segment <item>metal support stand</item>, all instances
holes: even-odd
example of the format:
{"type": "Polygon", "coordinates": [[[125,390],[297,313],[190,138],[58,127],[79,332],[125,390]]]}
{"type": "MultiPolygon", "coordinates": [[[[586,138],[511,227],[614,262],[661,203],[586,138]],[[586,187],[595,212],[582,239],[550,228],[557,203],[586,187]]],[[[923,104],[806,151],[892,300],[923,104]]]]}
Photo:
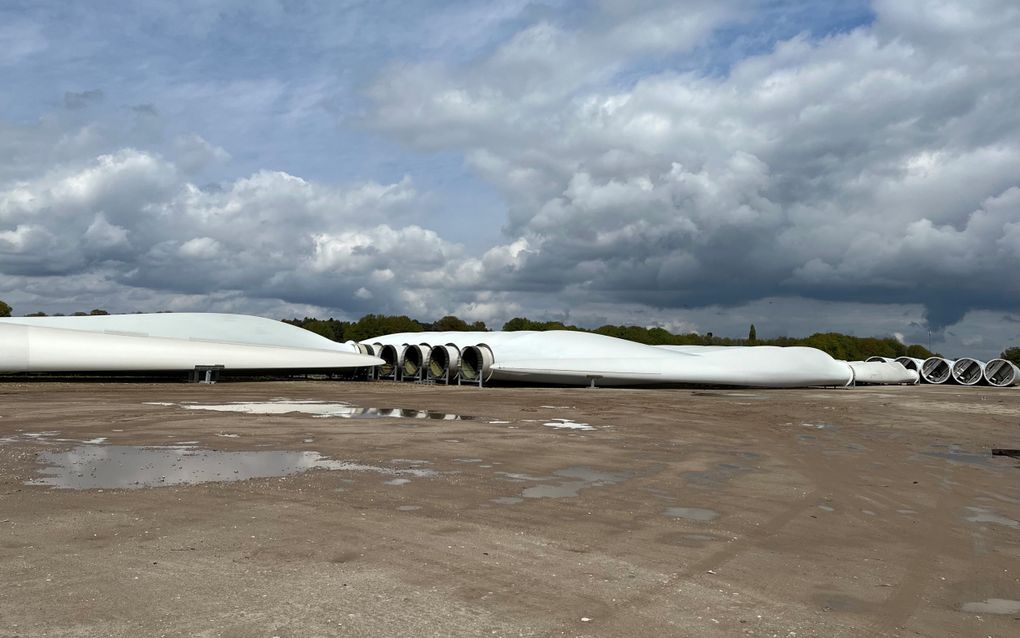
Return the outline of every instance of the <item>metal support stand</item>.
{"type": "Polygon", "coordinates": [[[221,371],[226,367],[223,365],[196,365],[194,369],[189,375],[189,383],[212,384],[217,383],[221,371]]]}

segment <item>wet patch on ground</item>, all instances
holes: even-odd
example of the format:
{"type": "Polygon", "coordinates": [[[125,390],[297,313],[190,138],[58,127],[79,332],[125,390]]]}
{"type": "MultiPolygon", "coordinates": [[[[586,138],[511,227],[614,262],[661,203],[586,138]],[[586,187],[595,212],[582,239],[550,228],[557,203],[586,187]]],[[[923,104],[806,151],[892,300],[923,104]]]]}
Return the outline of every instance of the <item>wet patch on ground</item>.
{"type": "Polygon", "coordinates": [[[959,464],[988,466],[993,465],[993,458],[990,453],[979,453],[967,451],[959,445],[953,444],[947,446],[937,445],[929,446],[935,448],[944,448],[946,451],[936,451],[922,452],[921,454],[928,457],[943,459],[955,464],[959,464]]]}
{"type": "Polygon", "coordinates": [[[583,423],[575,422],[569,419],[561,418],[555,418],[543,424],[544,426],[559,429],[577,430],[586,431],[594,431],[596,428],[587,423],[583,423]]]}
{"type": "Polygon", "coordinates": [[[61,437],[59,431],[45,431],[43,432],[22,432],[9,436],[0,438],[0,443],[29,443],[40,444],[69,443],[75,443],[91,445],[99,445],[107,442],[107,437],[94,437],[85,439],[77,438],[67,438],[61,437]]]}
{"type": "Polygon", "coordinates": [[[974,523],[984,523],[1004,526],[1016,530],[1020,530],[1020,521],[1015,520],[998,514],[989,508],[970,506],[965,508],[970,514],[964,518],[966,521],[974,523]]]}
{"type": "Polygon", "coordinates": [[[443,420],[476,420],[477,417],[427,410],[419,410],[399,408],[386,408],[362,407],[343,402],[327,402],[311,400],[294,400],[281,399],[265,402],[234,402],[223,404],[200,404],[189,402],[182,402],[178,404],[162,402],[147,402],[143,404],[167,407],[175,406],[188,410],[196,410],[222,412],[233,412],[246,414],[269,415],[300,413],[322,418],[371,419],[398,418],[443,420]]]}
{"type": "Polygon", "coordinates": [[[1009,615],[1020,614],[1020,601],[1008,599],[991,598],[978,602],[969,602],[961,604],[961,611],[968,613],[981,614],[990,614],[1009,615]]]}
{"type": "Polygon", "coordinates": [[[705,547],[709,543],[719,542],[728,540],[727,538],[715,534],[707,533],[679,532],[671,532],[661,535],[656,539],[658,543],[677,546],[695,548],[705,547]]]}
{"type": "Polygon", "coordinates": [[[66,451],[41,453],[37,460],[45,466],[39,470],[40,477],[28,480],[24,484],[76,490],[97,489],[135,489],[176,485],[193,485],[212,482],[232,482],[260,478],[289,476],[316,469],[340,471],[371,472],[400,477],[429,477],[437,475],[436,471],[414,467],[392,468],[331,459],[313,451],[226,451],[195,448],[190,445],[161,446],[81,445],[66,451]]]}
{"type": "Polygon", "coordinates": [[[569,479],[553,485],[537,485],[526,489],[520,494],[525,498],[564,498],[576,496],[581,490],[615,484],[630,478],[633,474],[629,472],[605,472],[586,467],[570,467],[564,470],[558,470],[552,473],[557,477],[569,479]]]}
{"type": "Polygon", "coordinates": [[[687,507],[671,507],[664,510],[663,515],[673,518],[679,518],[699,522],[709,522],[719,517],[719,512],[707,508],[687,507]]]}
{"type": "Polygon", "coordinates": [[[713,489],[718,489],[724,487],[737,477],[756,471],[756,467],[740,461],[751,461],[758,460],[762,457],[756,452],[730,452],[734,459],[717,463],[709,469],[688,471],[682,474],[688,486],[713,489]]]}

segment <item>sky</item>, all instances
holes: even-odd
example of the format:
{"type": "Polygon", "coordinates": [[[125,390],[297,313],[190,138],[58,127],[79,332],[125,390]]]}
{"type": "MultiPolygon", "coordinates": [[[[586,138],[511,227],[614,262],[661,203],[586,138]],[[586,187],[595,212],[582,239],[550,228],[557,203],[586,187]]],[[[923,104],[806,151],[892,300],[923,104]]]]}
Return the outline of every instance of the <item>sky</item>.
{"type": "Polygon", "coordinates": [[[403,2],[242,0],[84,2],[9,0],[0,3],[0,296],[17,314],[86,311],[207,311],[355,319],[367,313],[404,314],[427,321],[450,313],[497,328],[514,315],[581,325],[632,324],[739,337],[754,323],[759,337],[800,336],[822,331],[894,337],[954,356],[992,357],[1020,340],[1020,11],[1015,0],[828,2],[657,0],[403,2]]]}

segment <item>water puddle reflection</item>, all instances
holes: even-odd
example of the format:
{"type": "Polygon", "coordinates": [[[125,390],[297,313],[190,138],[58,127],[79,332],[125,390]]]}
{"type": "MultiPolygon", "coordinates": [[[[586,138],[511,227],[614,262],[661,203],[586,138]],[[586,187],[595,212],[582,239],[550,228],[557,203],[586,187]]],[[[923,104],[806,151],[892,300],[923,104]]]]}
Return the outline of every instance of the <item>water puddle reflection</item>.
{"type": "Polygon", "coordinates": [[[961,610],[968,613],[983,614],[996,614],[1007,615],[1020,614],[1020,601],[1005,599],[991,598],[980,602],[969,602],[961,605],[961,610]]]}
{"type": "Polygon", "coordinates": [[[41,477],[25,481],[29,485],[49,486],[62,489],[133,489],[177,485],[192,485],[211,482],[231,482],[259,478],[291,476],[315,469],[346,471],[373,472],[393,476],[431,477],[438,473],[433,470],[414,468],[391,468],[330,459],[312,451],[222,451],[180,446],[155,447],[111,445],[107,446],[81,445],[67,451],[41,453],[38,460],[47,467],[40,470],[41,477]]]}
{"type": "Polygon", "coordinates": [[[594,431],[596,428],[587,423],[583,423],[575,422],[569,419],[561,418],[554,418],[549,421],[544,423],[544,426],[559,429],[563,429],[587,431],[594,431]]]}
{"type": "Polygon", "coordinates": [[[477,417],[454,414],[428,410],[418,410],[398,408],[383,408],[361,407],[342,402],[326,402],[314,400],[293,400],[282,399],[265,402],[234,402],[223,404],[199,404],[191,402],[184,402],[177,404],[162,402],[148,402],[143,404],[167,407],[178,407],[189,410],[224,412],[233,412],[246,414],[273,415],[296,413],[309,414],[316,418],[378,419],[385,418],[399,418],[445,420],[476,420],[477,417]]]}
{"type": "Polygon", "coordinates": [[[948,451],[942,452],[921,452],[925,456],[943,459],[952,463],[956,463],[972,465],[992,465],[993,457],[989,454],[974,453],[965,451],[961,446],[954,444],[948,446],[940,445],[932,445],[929,447],[937,447],[948,448],[948,451]]]}
{"type": "Polygon", "coordinates": [[[969,506],[965,508],[971,513],[964,520],[974,523],[986,523],[1004,526],[1014,529],[1020,530],[1020,521],[1005,517],[998,514],[989,508],[969,506]]]}
{"type": "Polygon", "coordinates": [[[662,513],[666,516],[674,518],[680,518],[700,522],[709,522],[719,517],[719,513],[714,510],[702,508],[688,507],[672,507],[667,509],[662,513]]]}
{"type": "Polygon", "coordinates": [[[614,473],[595,470],[587,467],[573,467],[553,472],[554,477],[545,478],[536,480],[555,480],[556,477],[570,479],[556,484],[545,484],[527,488],[520,494],[525,498],[561,498],[578,496],[580,490],[590,488],[616,484],[631,477],[632,473],[614,473]]]}

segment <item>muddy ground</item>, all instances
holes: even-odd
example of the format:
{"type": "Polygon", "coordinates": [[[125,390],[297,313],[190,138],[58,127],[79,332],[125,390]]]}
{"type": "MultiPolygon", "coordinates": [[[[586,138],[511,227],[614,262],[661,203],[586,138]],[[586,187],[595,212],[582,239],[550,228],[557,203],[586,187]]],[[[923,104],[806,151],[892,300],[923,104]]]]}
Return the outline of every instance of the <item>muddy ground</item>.
{"type": "Polygon", "coordinates": [[[1020,390],[925,386],[838,390],[647,390],[436,387],[407,384],[310,381],[222,383],[216,385],[64,383],[0,381],[0,636],[779,636],[1020,636],[1020,460],[991,454],[992,448],[1020,448],[1020,390]],[[194,409],[211,404],[281,401],[345,402],[367,408],[406,408],[406,414],[314,415],[344,408],[296,403],[304,412],[252,414],[194,409]]]}

